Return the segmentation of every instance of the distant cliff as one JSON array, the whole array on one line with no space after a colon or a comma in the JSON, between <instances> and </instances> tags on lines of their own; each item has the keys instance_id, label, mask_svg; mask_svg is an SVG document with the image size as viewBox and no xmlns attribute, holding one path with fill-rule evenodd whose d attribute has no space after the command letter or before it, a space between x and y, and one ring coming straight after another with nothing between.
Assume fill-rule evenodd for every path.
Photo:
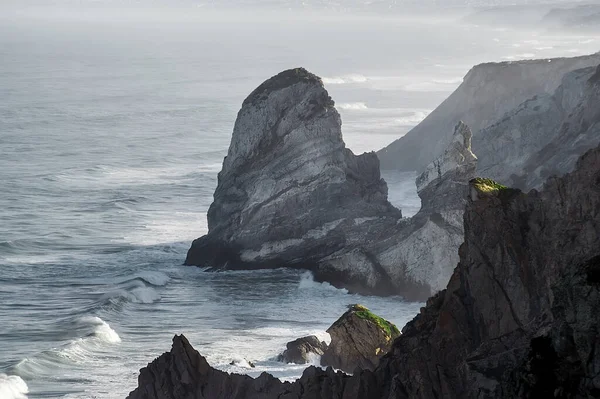
<instances>
[{"instance_id":1,"label":"distant cliff","mask_svg":"<svg viewBox=\"0 0 600 399\"><path fill-rule=\"evenodd\" d=\"M387 184L380 177L379 162L374 152L356 156L346 148L342 138L340 117L320 78L299 67L283 72L262 83L244 102L236 121L229 151L218 177L218 185L208 215L209 234L194 241L187 255L186 264L219 269L250 269L288 267L312 270L316 279L358 292L377 295L399 294L412 299L423 299L444 287L457 260L457 250L462 238L462 216L468 180L474 176L476 159L470 151L471 131L464 123L453 129L455 138L428 175L420 180L419 194L423 203L421 211L411 219L401 219L401 212L387 201Z\"/></svg>"},{"instance_id":2,"label":"distant cliff","mask_svg":"<svg viewBox=\"0 0 600 399\"><path fill-rule=\"evenodd\" d=\"M567 72L600 64L600 53L589 56L483 64L474 67L468 72L460 86L441 104L418 125L405 135L377 153L380 160L382 169L414 170L421 171L434 159L442 153L451 141L451 130L460 119L472 128L474 137L474 153L479 154L475 143L481 130L491 125L508 112L535 96L552 95L562 81L563 77Z\"/></svg>"},{"instance_id":3,"label":"distant cliff","mask_svg":"<svg viewBox=\"0 0 600 399\"><path fill-rule=\"evenodd\" d=\"M600 79L594 78L599 75L600 67L591 67L572 71L564 76L560 85L552 95L546 94L533 97L507 113L497 122L482 130L473 141L473 146L481 157L478 169L478 173L510 185L525 189L540 187L549 176L563 174L572 170L578 157L588 149L596 147L600 142Z\"/></svg>"},{"instance_id":4,"label":"distant cliff","mask_svg":"<svg viewBox=\"0 0 600 399\"><path fill-rule=\"evenodd\" d=\"M459 250L460 260L446 289L428 300L427 305L406 327L374 371L358 371L352 376L309 367L295 383L284 383L264 372L256 380L246 376L228 374L211 368L203 357L182 337L175 337L172 351L162 355L141 371L138 388L130 394L129 399L302 398L306 399L361 398L429 399L522 398L591 398L600 396L600 263L600 147L581 156L574 171L561 178L550 178L540 192L533 190L527 194L486 179L473 179L469 185L469 198L464 217L464 243Z\"/></svg>"}]
</instances>

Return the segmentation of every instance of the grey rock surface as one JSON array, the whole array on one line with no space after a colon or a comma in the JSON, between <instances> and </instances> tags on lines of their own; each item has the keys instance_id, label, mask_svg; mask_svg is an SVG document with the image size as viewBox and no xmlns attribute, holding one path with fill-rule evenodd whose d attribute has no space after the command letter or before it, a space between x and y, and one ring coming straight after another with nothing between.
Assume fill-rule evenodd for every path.
<instances>
[{"instance_id":1,"label":"grey rock surface","mask_svg":"<svg viewBox=\"0 0 600 399\"><path fill-rule=\"evenodd\" d=\"M444 159L438 161L442 174L432 175L421 183L422 210L410 220L400 218L402 213L387 201L387 184L381 179L377 157L373 152L356 156L346 148L341 136L341 119L320 79L302 68L283 72L262 84L245 100L237 118L229 151L218 177L218 185L208 215L209 234L194 241L184 263L216 269L241 269L291 267L311 270L318 281L326 281L355 292L379 295L399 294L411 299L423 299L444 286L451 272L462 233L459 214L464 204L464 188L471 177L472 152L467 159L461 151L467 141L462 135L451 146Z\"/></svg>"},{"instance_id":2,"label":"grey rock surface","mask_svg":"<svg viewBox=\"0 0 600 399\"><path fill-rule=\"evenodd\" d=\"M460 119L472 128L474 138L474 152L483 160L475 143L480 131L494 123L505 114L536 95L540 97L553 94L562 81L563 76L570 71L598 65L600 61L600 53L588 56L482 64L474 67L468 72L460 86L441 104L418 125L405 135L377 153L380 160L382 169L415 170L421 172L434 159L444 152L452 139L452 129Z\"/></svg>"},{"instance_id":3,"label":"grey rock surface","mask_svg":"<svg viewBox=\"0 0 600 399\"><path fill-rule=\"evenodd\" d=\"M539 188L550 175L560 175L571 171L577 159L586 151L597 146L600 141L600 91L592 77L598 72L596 66L573 71L565 75L562 82L553 95L536 96L504 115L501 120L487 128L483 129L473 141L473 146L481 159L478 166L478 174L494 179L505 184L523 189Z\"/></svg>"}]
</instances>

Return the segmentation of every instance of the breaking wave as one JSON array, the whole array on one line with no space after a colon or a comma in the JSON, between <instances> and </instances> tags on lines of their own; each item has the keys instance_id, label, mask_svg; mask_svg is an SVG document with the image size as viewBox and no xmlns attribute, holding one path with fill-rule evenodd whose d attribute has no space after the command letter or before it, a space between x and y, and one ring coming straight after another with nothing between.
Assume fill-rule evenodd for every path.
<instances>
[{"instance_id":1,"label":"breaking wave","mask_svg":"<svg viewBox=\"0 0 600 399\"><path fill-rule=\"evenodd\" d=\"M59 367L81 365L95 358L95 354L102 351L107 347L120 343L121 339L117 332L111 328L109 324L97 316L84 316L75 320L68 328L76 330L79 334L79 338L74 339L64 346L54 349L42 352L34 356L23 359L15 366L13 371L20 376L26 378L37 378L41 376L54 374Z\"/></svg>"},{"instance_id":2,"label":"breaking wave","mask_svg":"<svg viewBox=\"0 0 600 399\"><path fill-rule=\"evenodd\" d=\"M21 377L13 375L8 375L0 373L0 398L5 399L27 399L28 387L24 380Z\"/></svg>"}]
</instances>

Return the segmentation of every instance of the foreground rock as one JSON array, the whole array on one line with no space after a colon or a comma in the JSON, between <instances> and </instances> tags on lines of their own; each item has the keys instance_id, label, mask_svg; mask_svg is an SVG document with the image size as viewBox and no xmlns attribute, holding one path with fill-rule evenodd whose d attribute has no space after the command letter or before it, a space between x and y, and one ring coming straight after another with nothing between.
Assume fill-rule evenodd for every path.
<instances>
[{"instance_id":1,"label":"foreground rock","mask_svg":"<svg viewBox=\"0 0 600 399\"><path fill-rule=\"evenodd\" d=\"M600 396L600 263L600 147L582 155L573 172L561 178L551 178L540 192L533 190L528 195L484 179L473 180L464 219L464 243L460 249L460 260L446 289L430 299L417 317L408 324L374 371L363 370L350 377L333 371L308 368L300 379L292 384L283 383L264 373L254 381L249 377L227 374L214 369L182 338L176 336L172 351L163 355L141 371L138 389L131 394L130 398L329 398L396 398L400 399L467 398L591 398Z\"/></svg>"},{"instance_id":2,"label":"foreground rock","mask_svg":"<svg viewBox=\"0 0 600 399\"><path fill-rule=\"evenodd\" d=\"M341 133L341 119L320 79L302 68L283 72L262 84L245 100L237 118L230 147L219 176L213 202L208 213L209 234L194 241L184 263L215 269L249 269L283 267L303 268L313 271L315 278L355 292L378 295L400 294L409 299L423 299L445 286L457 258L456 251L462 238L460 211L464 205L466 183L472 177L474 157L470 151L470 131L463 124L455 131L456 137L438 163L444 165L439 173L428 175L419 187L424 208L411 220L401 219L401 212L387 201L387 184L381 179L378 159L374 153L355 155L345 147Z\"/></svg>"},{"instance_id":3,"label":"foreground rock","mask_svg":"<svg viewBox=\"0 0 600 399\"><path fill-rule=\"evenodd\" d=\"M357 369L373 370L378 365L380 357L388 352L394 339L401 334L395 325L371 312L365 307L361 305L352 305L327 331L331 337L331 342L321 359L321 364L352 373Z\"/></svg>"},{"instance_id":4,"label":"foreground rock","mask_svg":"<svg viewBox=\"0 0 600 399\"><path fill-rule=\"evenodd\" d=\"M600 65L600 54L578 57L481 64L472 68L465 77L462 84L439 106L418 125L405 135L377 153L383 169L393 169L409 171L423 171L431 160L443 153L452 139L452 128L460 119L472 128L474 136L474 151L480 159L484 159L476 142L480 131L501 119L504 115L535 96L552 95L562 81L564 75L569 71Z\"/></svg>"},{"instance_id":5,"label":"foreground rock","mask_svg":"<svg viewBox=\"0 0 600 399\"><path fill-rule=\"evenodd\" d=\"M286 350L278 357L278 361L289 363L302 364L310 363L314 356L322 356L327 349L328 345L324 342L319 340L315 335L299 338L286 344Z\"/></svg>"}]
</instances>

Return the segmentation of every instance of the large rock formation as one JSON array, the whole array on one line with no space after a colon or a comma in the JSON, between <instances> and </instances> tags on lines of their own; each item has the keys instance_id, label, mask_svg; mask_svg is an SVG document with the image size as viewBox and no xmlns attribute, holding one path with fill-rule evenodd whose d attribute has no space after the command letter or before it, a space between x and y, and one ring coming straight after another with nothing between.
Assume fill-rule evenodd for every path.
<instances>
[{"instance_id":1,"label":"large rock formation","mask_svg":"<svg viewBox=\"0 0 600 399\"><path fill-rule=\"evenodd\" d=\"M488 63L475 66L468 72L460 86L440 105L418 125L405 135L377 153L383 169L414 170L421 171L434 159L444 152L452 138L452 128L460 119L472 128L474 136L474 151L480 159L484 159L475 143L480 131L494 123L506 113L514 109L527 100L535 96L551 95L561 83L563 77L566 73L574 70L598 65L600 61L600 53L589 56L495 63Z\"/></svg>"},{"instance_id":2,"label":"large rock formation","mask_svg":"<svg viewBox=\"0 0 600 399\"><path fill-rule=\"evenodd\" d=\"M359 292L379 295L400 294L408 298L423 299L444 286L456 260L456 252L462 236L460 218L466 182L472 177L472 156L448 155L470 144L470 131L468 141L461 132L469 129L461 125L458 138L441 161L445 165L438 174L423 179L420 192L424 208L411 220L401 219L401 212L387 201L387 184L381 179L377 157L374 153L355 155L345 147L341 134L341 121L332 101L319 78L303 69L284 71L262 84L245 100L237 118L229 151L219 175L213 203L208 212L208 235L195 240L184 263L218 269L244 269L282 267L304 268L313 271L316 279Z\"/></svg>"},{"instance_id":3,"label":"large rock formation","mask_svg":"<svg viewBox=\"0 0 600 399\"><path fill-rule=\"evenodd\" d=\"M380 357L384 355L390 350L393 340L401 334L396 326L388 321L374 314L362 305L351 305L348 311L343 314L327 331L331 337L331 343L326 350L321 359L321 364L352 373L357 369L374 370L378 364Z\"/></svg>"},{"instance_id":4,"label":"large rock formation","mask_svg":"<svg viewBox=\"0 0 600 399\"><path fill-rule=\"evenodd\" d=\"M402 334L374 371L363 370L350 376L310 367L294 384L283 383L264 373L254 381L248 376L230 375L213 369L184 339L176 337L172 351L163 355L141 371L138 388L130 395L130 399L179 398L347 398L445 399L484 398L591 398L600 396L600 231L600 147L582 156L573 172L561 178L550 178L541 192L533 190L528 194L482 179L473 180L464 219L465 233L459 262L446 289L430 299L417 317L404 328Z\"/></svg>"},{"instance_id":5,"label":"large rock formation","mask_svg":"<svg viewBox=\"0 0 600 399\"><path fill-rule=\"evenodd\" d=\"M598 71L595 66L570 72L563 77L561 84L552 95L535 96L503 116L499 121L484 129L473 139L473 146L479 157L478 173L510 185L525 189L540 187L550 175L567 173L572 170L578 157L588 149L596 147L600 141L600 88L594 77Z\"/></svg>"}]
</instances>

